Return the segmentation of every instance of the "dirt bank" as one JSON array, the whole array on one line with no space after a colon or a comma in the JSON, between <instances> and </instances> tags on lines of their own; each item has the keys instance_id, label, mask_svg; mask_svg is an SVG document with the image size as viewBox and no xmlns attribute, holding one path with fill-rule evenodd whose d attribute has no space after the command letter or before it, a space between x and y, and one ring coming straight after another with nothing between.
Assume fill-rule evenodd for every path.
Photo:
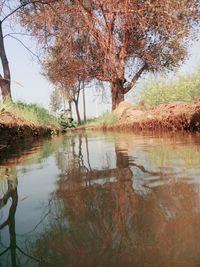
<instances>
[{"instance_id":1,"label":"dirt bank","mask_svg":"<svg viewBox=\"0 0 200 267\"><path fill-rule=\"evenodd\" d=\"M49 136L53 134L57 134L59 133L59 129L54 127L55 126L47 126L36 125L27 121L22 118L20 118L16 115L12 113L8 112L1 112L0 115L0 142L3 143L14 141L26 138L27 139L38 137L47 136ZM1 145L0 148L1 150Z\"/></svg>"},{"instance_id":2,"label":"dirt bank","mask_svg":"<svg viewBox=\"0 0 200 267\"><path fill-rule=\"evenodd\" d=\"M125 129L148 130L171 130L176 131L180 130L185 131L200 131L200 101L197 100L195 104L190 104L183 102L175 102L168 104L162 104L155 108L147 109L143 106L134 106L126 101L121 103L118 107L113 113L118 118L118 122L112 126L108 126L105 128L112 129Z\"/></svg>"}]
</instances>

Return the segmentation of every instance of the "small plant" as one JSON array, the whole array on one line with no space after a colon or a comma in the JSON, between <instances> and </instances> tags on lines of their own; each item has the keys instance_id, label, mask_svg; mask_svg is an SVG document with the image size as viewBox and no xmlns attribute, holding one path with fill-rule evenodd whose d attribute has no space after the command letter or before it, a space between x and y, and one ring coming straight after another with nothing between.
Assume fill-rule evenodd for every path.
<instances>
[{"instance_id":1,"label":"small plant","mask_svg":"<svg viewBox=\"0 0 200 267\"><path fill-rule=\"evenodd\" d=\"M62 113L59 119L59 123L63 130L64 131L68 128L76 128L77 126L77 125L72 117L72 113L71 109L66 109L68 110L65 110L63 114Z\"/></svg>"},{"instance_id":2,"label":"small plant","mask_svg":"<svg viewBox=\"0 0 200 267\"><path fill-rule=\"evenodd\" d=\"M76 128L76 124L73 119L74 118L66 118L64 114L63 114L60 116L59 123L63 129L64 130L66 130L68 128Z\"/></svg>"}]
</instances>

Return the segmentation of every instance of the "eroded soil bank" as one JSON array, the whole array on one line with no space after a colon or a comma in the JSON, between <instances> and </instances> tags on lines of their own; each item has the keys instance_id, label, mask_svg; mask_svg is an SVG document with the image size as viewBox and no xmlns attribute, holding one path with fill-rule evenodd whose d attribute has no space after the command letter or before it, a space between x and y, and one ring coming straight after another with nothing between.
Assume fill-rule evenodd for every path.
<instances>
[{"instance_id":1,"label":"eroded soil bank","mask_svg":"<svg viewBox=\"0 0 200 267\"><path fill-rule=\"evenodd\" d=\"M52 127L50 126L36 125L23 119L12 113L8 112L2 112L0 115L0 142L4 144L5 143L12 141L14 142L19 140L22 139L29 139L37 137L49 136L53 134L58 134L60 131L60 129L53 126Z\"/></svg>"},{"instance_id":2,"label":"eroded soil bank","mask_svg":"<svg viewBox=\"0 0 200 267\"><path fill-rule=\"evenodd\" d=\"M155 108L145 108L145 106L134 106L127 102L122 102L118 107L113 113L118 119L117 123L111 126L103 127L110 129L125 129L148 130L171 130L176 131L180 130L185 131L200 131L200 102L196 101L194 104L190 104L183 102L175 102L167 104L162 104Z\"/></svg>"}]
</instances>

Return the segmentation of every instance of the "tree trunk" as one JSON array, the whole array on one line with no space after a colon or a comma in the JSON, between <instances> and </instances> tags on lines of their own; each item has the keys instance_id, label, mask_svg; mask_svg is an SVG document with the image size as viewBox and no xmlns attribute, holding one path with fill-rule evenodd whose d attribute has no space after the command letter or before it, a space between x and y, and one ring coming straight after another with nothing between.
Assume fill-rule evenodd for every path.
<instances>
[{"instance_id":1,"label":"tree trunk","mask_svg":"<svg viewBox=\"0 0 200 267\"><path fill-rule=\"evenodd\" d=\"M81 120L79 111L78 102L76 101L74 101L75 105L76 112L78 125L81 125Z\"/></svg>"},{"instance_id":2,"label":"tree trunk","mask_svg":"<svg viewBox=\"0 0 200 267\"><path fill-rule=\"evenodd\" d=\"M83 82L83 109L84 121L86 124L86 109L85 96L85 91L84 80Z\"/></svg>"},{"instance_id":3,"label":"tree trunk","mask_svg":"<svg viewBox=\"0 0 200 267\"><path fill-rule=\"evenodd\" d=\"M7 99L5 98L10 98L11 100L10 78L11 80L10 73L9 64L7 58L5 50L4 43L2 27L2 23L0 21L0 55L3 71L3 75L4 76L0 75L0 84L3 100Z\"/></svg>"},{"instance_id":4,"label":"tree trunk","mask_svg":"<svg viewBox=\"0 0 200 267\"><path fill-rule=\"evenodd\" d=\"M72 102L70 101L68 101L69 108L71 111L72 113Z\"/></svg>"},{"instance_id":5,"label":"tree trunk","mask_svg":"<svg viewBox=\"0 0 200 267\"><path fill-rule=\"evenodd\" d=\"M117 81L112 83L111 91L112 97L112 111L117 108L118 105L123 101L124 101L123 84L123 82L119 80Z\"/></svg>"}]
</instances>

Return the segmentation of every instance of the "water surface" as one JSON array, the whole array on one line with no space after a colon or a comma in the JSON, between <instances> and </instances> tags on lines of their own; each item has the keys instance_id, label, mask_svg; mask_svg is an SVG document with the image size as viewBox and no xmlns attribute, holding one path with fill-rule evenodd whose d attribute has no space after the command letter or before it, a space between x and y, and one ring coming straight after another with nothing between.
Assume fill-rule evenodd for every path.
<instances>
[{"instance_id":1,"label":"water surface","mask_svg":"<svg viewBox=\"0 0 200 267\"><path fill-rule=\"evenodd\" d=\"M181 135L170 134L160 135L147 134L143 135L115 133L79 133L42 141L32 144L20 145L1 150L0 157L0 267L28 266L108 267L200 267L200 135Z\"/></svg>"}]
</instances>

